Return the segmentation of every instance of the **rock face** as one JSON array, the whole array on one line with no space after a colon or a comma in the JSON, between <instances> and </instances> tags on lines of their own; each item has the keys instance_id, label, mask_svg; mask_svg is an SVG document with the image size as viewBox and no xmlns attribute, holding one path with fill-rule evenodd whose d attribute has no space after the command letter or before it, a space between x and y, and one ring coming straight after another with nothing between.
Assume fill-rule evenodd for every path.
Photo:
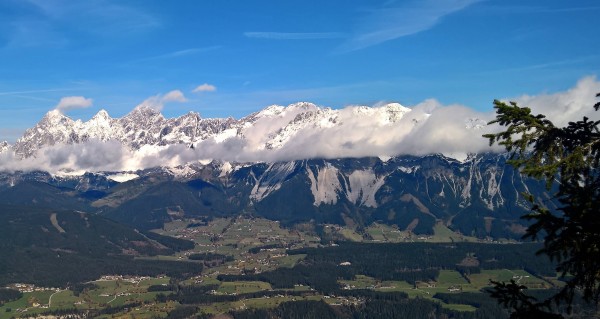
<instances>
[{"instance_id":1,"label":"rock face","mask_svg":"<svg viewBox=\"0 0 600 319\"><path fill-rule=\"evenodd\" d=\"M276 220L289 224L310 221L325 223L367 225L376 221L421 234L431 234L436 223L443 223L452 229L467 235L497 238L520 238L524 223L518 218L529 210L529 205L520 193L530 191L538 198L548 198L543 184L523 177L509 166L505 165L506 157L496 154L471 155L466 161L459 161L439 155L394 157L386 161L376 158L295 161L272 163L234 163L213 161L205 164L195 163L177 167L159 167L130 173L117 179L115 173L89 173L82 176L53 176L43 172L0 174L0 189L8 190L21 183L36 181L45 183L61 189L72 189L79 192L90 208L117 220L142 229L160 227L164 222L183 216L228 216L247 213ZM74 201L70 192L64 200ZM58 202L56 195L51 198Z\"/></svg>"}]
</instances>

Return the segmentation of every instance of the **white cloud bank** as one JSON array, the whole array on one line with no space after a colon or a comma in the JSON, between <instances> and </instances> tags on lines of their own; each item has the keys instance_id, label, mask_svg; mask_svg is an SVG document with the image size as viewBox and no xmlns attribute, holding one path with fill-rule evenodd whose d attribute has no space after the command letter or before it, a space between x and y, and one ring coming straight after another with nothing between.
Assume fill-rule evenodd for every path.
<instances>
[{"instance_id":1,"label":"white cloud bank","mask_svg":"<svg viewBox=\"0 0 600 319\"><path fill-rule=\"evenodd\" d=\"M63 97L55 107L55 109L63 113L69 110L81 108L85 108L89 107L93 104L93 100L89 98L86 98L82 96L70 96L66 97Z\"/></svg>"},{"instance_id":2,"label":"white cloud bank","mask_svg":"<svg viewBox=\"0 0 600 319\"><path fill-rule=\"evenodd\" d=\"M593 120L600 120L600 112L596 112L592 107L597 101L596 94L600 92L600 82L593 75L582 79L572 88L566 91L552 94L542 94L533 96L525 95L510 99L516 102L520 105L530 107L533 113L539 113L543 114L557 126L566 126L568 122L581 120L585 116Z\"/></svg>"},{"instance_id":3,"label":"white cloud bank","mask_svg":"<svg viewBox=\"0 0 600 319\"><path fill-rule=\"evenodd\" d=\"M234 128L197 143L193 149L184 144L164 146L145 146L135 152L114 141L104 142L93 140L83 144L69 145L57 145L40 150L35 157L20 161L8 152L0 153L0 170L27 170L42 169L50 172L67 171L129 171L158 166L176 166L195 161L210 159L244 162L253 161L276 161L300 159L376 156L389 156L405 154L419 155L438 153L459 157L472 152L482 152L501 149L491 149L482 134L500 131L499 127L486 125L494 116L493 110L482 113L461 105L443 105L432 99L413 106L408 110L398 106L378 106L370 108L351 106L338 110L322 109L310 104L298 104L285 107L273 106L260 111L256 120L238 131ZM596 101L595 94L600 91L600 82L591 76L579 81L575 87L563 92L533 96L528 95L509 99L532 108L533 112L547 114L549 119L560 125L579 120L584 116L599 120L600 116L592 107ZM182 95L170 93L155 99L162 100L182 100ZM390 114L397 114L397 120L391 119Z\"/></svg>"}]
</instances>

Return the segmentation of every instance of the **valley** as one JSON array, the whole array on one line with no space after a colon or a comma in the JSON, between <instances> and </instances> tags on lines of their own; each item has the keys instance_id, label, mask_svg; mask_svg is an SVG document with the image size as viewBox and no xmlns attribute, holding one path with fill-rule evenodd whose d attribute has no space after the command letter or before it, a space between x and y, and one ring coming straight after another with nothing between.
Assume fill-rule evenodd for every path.
<instances>
[{"instance_id":1,"label":"valley","mask_svg":"<svg viewBox=\"0 0 600 319\"><path fill-rule=\"evenodd\" d=\"M291 303L307 302L314 306L322 303L331 309L360 312L362 308L377 300L395 300L389 306L409 300L420 300L440 313L467 315L481 312L507 314L483 292L491 280L514 280L543 291L561 285L543 264L525 263L517 256L530 253L538 246L507 241L503 244L459 235L440 224L435 226L436 232L429 236L416 235L387 225L374 224L362 230L336 225L299 224L291 228L282 227L278 221L240 216L232 218L199 218L174 220L151 232L193 242L189 249L152 256L139 256L135 259L157 262L194 263L202 265L202 272L195 275L171 277L164 275L143 276L107 274L85 283L37 291L31 286L18 287L13 284L7 288L22 290L22 296L16 300L3 303L0 309L0 318L24 317L39 314L76 314L104 318L126 316L138 318L183 318L194 314L208 318L214 315L237 318L244 312L267 311L281 311ZM419 256L424 251L431 251L433 259L422 260ZM472 293L487 301L472 304ZM448 294L470 296L458 300L450 298ZM457 250L467 252L457 259ZM449 249L453 257L445 257ZM419 302L406 304L417 306ZM398 272L398 266L405 270Z\"/></svg>"}]
</instances>

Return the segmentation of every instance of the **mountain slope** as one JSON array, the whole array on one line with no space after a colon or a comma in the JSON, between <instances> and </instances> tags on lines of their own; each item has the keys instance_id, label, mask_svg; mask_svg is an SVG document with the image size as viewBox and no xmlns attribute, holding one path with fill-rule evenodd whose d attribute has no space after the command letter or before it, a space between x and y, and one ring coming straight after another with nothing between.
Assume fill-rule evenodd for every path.
<instances>
[{"instance_id":1,"label":"mountain slope","mask_svg":"<svg viewBox=\"0 0 600 319\"><path fill-rule=\"evenodd\" d=\"M107 188L100 177L97 191L90 177L80 180L73 176L72 182L49 180L55 186L44 185L46 197L65 204L84 203L89 211L94 211L141 229L160 228L164 222L185 217L206 216L229 216L243 214L262 216L288 224L310 221L364 226L376 221L397 226L401 229L423 234L431 233L436 222L442 222L453 229L467 235L519 238L525 223L518 218L529 210L529 204L520 194L526 190L541 198L548 198L544 185L534 180L525 178L505 163L506 159L503 155L481 154L461 162L439 155L420 157L409 156L397 157L384 161L378 158L292 161L288 162L245 164L223 162L197 163L175 168L156 168L134 172L137 178ZM35 198L41 193L28 182L21 186L9 187L3 192L22 193L22 199ZM75 190L80 181L85 184L87 192L67 191L63 186L68 184ZM545 201L545 205L552 207L552 201ZM91 193L99 196L83 196Z\"/></svg>"},{"instance_id":2,"label":"mountain slope","mask_svg":"<svg viewBox=\"0 0 600 319\"><path fill-rule=\"evenodd\" d=\"M4 285L9 283L20 282L54 286L63 286L67 284L96 279L102 275L113 274L137 274L142 275L166 273L177 274L198 272L202 268L195 264L181 263L150 262L134 260L133 256L164 254L171 254L172 250L126 226L97 215L74 211L41 209L23 206L12 206L1 204L0 209L0 217L3 221L0 225L0 253L5 257L0 259L0 284Z\"/></svg>"},{"instance_id":3,"label":"mountain slope","mask_svg":"<svg viewBox=\"0 0 600 319\"><path fill-rule=\"evenodd\" d=\"M525 225L519 217L528 211L530 205L521 194L526 191L531 192L539 198L549 198L544 185L537 181L524 177L507 165L505 155L479 154L461 162L440 155L395 157L385 161L375 157L350 159L290 161L286 162L245 164L214 161L206 164L194 163L179 167L154 168L135 172L134 179L121 183L111 182L105 177L114 173L99 173L57 178L41 172L0 174L0 202L58 209L62 207L91 212L97 212L140 229L158 228L170 220L193 216L228 216L246 213L261 216L291 224L313 220L318 223L366 225L376 221L397 226L401 229L423 234L431 233L436 222L443 222L452 229L467 235L519 238ZM541 203L552 208L552 200Z\"/></svg>"}]
</instances>

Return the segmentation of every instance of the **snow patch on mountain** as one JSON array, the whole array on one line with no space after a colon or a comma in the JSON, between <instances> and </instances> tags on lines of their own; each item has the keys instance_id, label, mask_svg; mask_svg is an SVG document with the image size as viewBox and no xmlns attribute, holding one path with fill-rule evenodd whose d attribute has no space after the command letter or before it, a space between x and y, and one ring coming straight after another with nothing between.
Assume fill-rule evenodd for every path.
<instances>
[{"instance_id":1,"label":"snow patch on mountain","mask_svg":"<svg viewBox=\"0 0 600 319\"><path fill-rule=\"evenodd\" d=\"M221 166L219 177L225 177L234 170L234 168L230 162L224 162Z\"/></svg>"},{"instance_id":2,"label":"snow patch on mountain","mask_svg":"<svg viewBox=\"0 0 600 319\"><path fill-rule=\"evenodd\" d=\"M421 166L417 165L415 166L409 166L411 167L403 166L399 166L398 169L404 173L409 174L416 172L420 167Z\"/></svg>"},{"instance_id":3,"label":"snow patch on mountain","mask_svg":"<svg viewBox=\"0 0 600 319\"><path fill-rule=\"evenodd\" d=\"M107 178L114 181L121 183L139 178L139 175L131 173L117 173L119 174L108 175Z\"/></svg>"}]
</instances>

